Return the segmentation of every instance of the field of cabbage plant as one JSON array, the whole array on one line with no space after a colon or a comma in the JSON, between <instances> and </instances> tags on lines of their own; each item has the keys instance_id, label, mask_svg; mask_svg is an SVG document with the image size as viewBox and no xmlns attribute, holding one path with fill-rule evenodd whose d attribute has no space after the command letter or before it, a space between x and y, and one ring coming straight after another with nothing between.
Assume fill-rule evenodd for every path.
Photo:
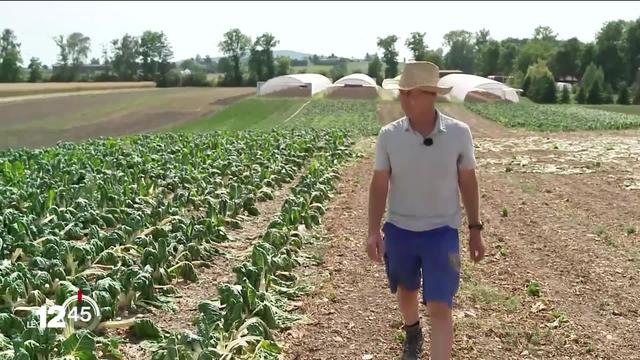
<instances>
[{"instance_id":1,"label":"field of cabbage plant","mask_svg":"<svg viewBox=\"0 0 640 360\"><path fill-rule=\"evenodd\" d=\"M299 252L308 234L301 228L312 229L319 224L342 162L352 156L350 132L338 129L280 129L267 131L217 132L196 135L186 134L143 135L118 139L100 139L36 150L7 150L0 153L0 359L72 359L123 358L117 347L132 337L144 341L155 359L275 359L280 351L272 336L272 331L287 326L295 317L286 310L287 302L302 293L291 270L300 263ZM280 212L262 232L261 241L254 245L248 258L234 269L236 282L216 284L218 297L198 305L197 331L165 331L143 316L129 320L116 321L125 310L144 314L145 309L171 310L176 280L194 282L198 280L198 268L213 263L225 252L220 244L230 241L227 230L241 228L243 216L260 216L255 203L272 199L274 190L292 182L304 168L304 173L282 205ZM65 329L32 329L28 325L38 320L35 311L41 305L59 305L80 292L97 302L102 315L101 323L93 330L77 329L68 320ZM106 337L105 331L116 328L126 329L124 337Z\"/></svg>"},{"instance_id":2,"label":"field of cabbage plant","mask_svg":"<svg viewBox=\"0 0 640 360\"><path fill-rule=\"evenodd\" d=\"M465 106L474 112L488 119L493 120L507 127L518 128L524 128L536 131L554 131L595 130L616 130L634 128L640 128L640 116L636 115L611 112L584 107L577 105L551 105L496 103L492 104L472 103L465 103Z\"/></svg>"}]
</instances>

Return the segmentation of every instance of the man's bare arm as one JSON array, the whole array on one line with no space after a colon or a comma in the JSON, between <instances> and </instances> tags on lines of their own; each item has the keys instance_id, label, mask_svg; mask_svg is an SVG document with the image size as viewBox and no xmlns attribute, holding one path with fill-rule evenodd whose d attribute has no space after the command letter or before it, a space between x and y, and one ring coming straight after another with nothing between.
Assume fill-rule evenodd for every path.
<instances>
[{"instance_id":1,"label":"man's bare arm","mask_svg":"<svg viewBox=\"0 0 640 360\"><path fill-rule=\"evenodd\" d=\"M475 169L459 169L459 185L462 199L469 223L472 224L476 224L480 222L479 211L480 198L479 197L479 186Z\"/></svg>"},{"instance_id":2,"label":"man's bare arm","mask_svg":"<svg viewBox=\"0 0 640 360\"><path fill-rule=\"evenodd\" d=\"M369 190L369 204L368 233L370 236L373 234L379 233L381 227L381 223L385 210L388 190L390 171L388 170L377 170L374 171Z\"/></svg>"}]
</instances>

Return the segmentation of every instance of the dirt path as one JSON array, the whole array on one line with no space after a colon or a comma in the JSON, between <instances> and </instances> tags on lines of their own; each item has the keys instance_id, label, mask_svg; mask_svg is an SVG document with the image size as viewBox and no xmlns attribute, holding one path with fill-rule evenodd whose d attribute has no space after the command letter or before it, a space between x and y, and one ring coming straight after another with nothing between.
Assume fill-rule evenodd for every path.
<instances>
[{"instance_id":1,"label":"dirt path","mask_svg":"<svg viewBox=\"0 0 640 360\"><path fill-rule=\"evenodd\" d=\"M472 265L467 257L466 230L461 232L461 248L464 253L461 287L454 310L456 322L455 359L640 359L636 347L640 342L640 307L636 304L640 294L640 206L640 191L625 187L631 179L640 179L640 132L584 134L535 134L506 130L479 117L469 119L477 144L482 197L482 217L488 225L485 234L488 256L480 265ZM344 177L325 217L325 231L331 239L330 245L322 252L325 262L319 269L309 270L322 274L317 291L304 299L301 309L308 320L280 337L287 346L285 359L397 359L401 349L400 332L401 320L393 297L388 291L383 267L369 262L363 250L367 224L368 182L370 178L372 146L368 156L342 172ZM428 325L427 312L421 309L423 322ZM536 296L534 282L540 284L540 294ZM457 118L467 120L461 112Z\"/></svg>"}]
</instances>

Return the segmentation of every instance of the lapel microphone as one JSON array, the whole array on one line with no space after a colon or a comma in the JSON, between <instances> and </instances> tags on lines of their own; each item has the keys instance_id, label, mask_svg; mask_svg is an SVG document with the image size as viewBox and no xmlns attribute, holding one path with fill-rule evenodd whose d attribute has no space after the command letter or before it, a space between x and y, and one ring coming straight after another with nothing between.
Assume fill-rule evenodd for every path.
<instances>
[{"instance_id":1,"label":"lapel microphone","mask_svg":"<svg viewBox=\"0 0 640 360\"><path fill-rule=\"evenodd\" d=\"M431 138L428 138L424 139L423 143L425 146L429 146L433 145L433 139Z\"/></svg>"}]
</instances>

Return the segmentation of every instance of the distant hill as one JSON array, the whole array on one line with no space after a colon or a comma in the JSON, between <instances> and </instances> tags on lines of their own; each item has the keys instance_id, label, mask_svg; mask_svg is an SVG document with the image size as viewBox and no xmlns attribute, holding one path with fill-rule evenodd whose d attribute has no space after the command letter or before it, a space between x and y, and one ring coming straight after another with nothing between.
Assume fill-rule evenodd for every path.
<instances>
[{"instance_id":1,"label":"distant hill","mask_svg":"<svg viewBox=\"0 0 640 360\"><path fill-rule=\"evenodd\" d=\"M301 60L306 59L311 56L313 56L313 54L306 53L290 50L275 50L274 53L274 57L285 56L295 60ZM214 57L213 60L217 62L222 57ZM243 61L248 59L248 55L243 58Z\"/></svg>"},{"instance_id":2,"label":"distant hill","mask_svg":"<svg viewBox=\"0 0 640 360\"><path fill-rule=\"evenodd\" d=\"M306 59L311 56L313 56L313 54L309 54L295 51L287 50L275 50L274 53L274 57L284 56L288 57L292 59L301 60Z\"/></svg>"}]
</instances>

